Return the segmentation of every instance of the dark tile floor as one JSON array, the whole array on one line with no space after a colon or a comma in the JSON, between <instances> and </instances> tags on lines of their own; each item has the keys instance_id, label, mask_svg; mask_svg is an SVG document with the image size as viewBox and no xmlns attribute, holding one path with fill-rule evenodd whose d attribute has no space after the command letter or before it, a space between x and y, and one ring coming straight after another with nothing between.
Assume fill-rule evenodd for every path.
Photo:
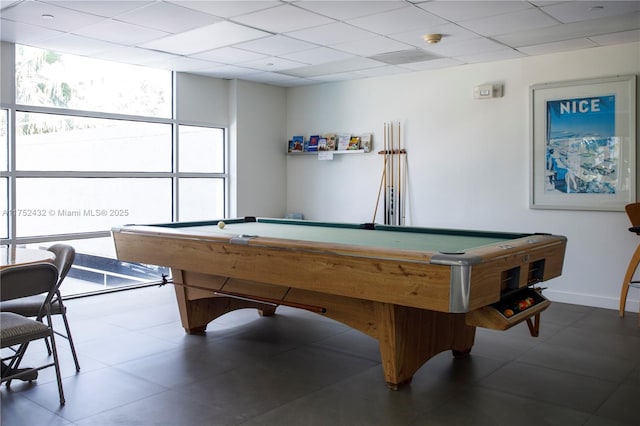
<instances>
[{"instance_id":1,"label":"dark tile floor","mask_svg":"<svg viewBox=\"0 0 640 426\"><path fill-rule=\"evenodd\" d=\"M640 394L640 330L636 313L620 319L616 311L556 303L542 314L541 337L531 338L525 324L504 332L479 329L471 356L456 360L447 352L434 357L416 373L410 386L391 392L384 384L376 340L313 313L281 307L273 317L259 317L254 310L240 310L224 316L209 325L206 336L186 335L180 325L172 287L146 288L72 300L67 303L82 370L76 374L66 340L58 339L67 404L60 408L53 369L42 370L39 379L31 384L14 381L10 389L1 386L1 422L2 426L105 425L244 425L328 425L332 426L471 425L640 425L637 405ZM29 348L32 363L46 357L44 345L36 344Z\"/></svg>"}]
</instances>

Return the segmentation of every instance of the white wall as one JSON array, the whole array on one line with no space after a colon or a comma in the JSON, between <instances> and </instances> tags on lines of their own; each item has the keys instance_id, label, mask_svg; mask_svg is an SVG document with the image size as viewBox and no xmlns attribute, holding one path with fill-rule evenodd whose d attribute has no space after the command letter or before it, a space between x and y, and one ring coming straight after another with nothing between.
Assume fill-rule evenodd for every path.
<instances>
[{"instance_id":1,"label":"white wall","mask_svg":"<svg viewBox=\"0 0 640 426\"><path fill-rule=\"evenodd\" d=\"M225 127L229 125L229 81L225 80L184 73L176 73L176 114L178 119L190 122L214 125Z\"/></svg>"},{"instance_id":2,"label":"white wall","mask_svg":"<svg viewBox=\"0 0 640 426\"><path fill-rule=\"evenodd\" d=\"M232 142L230 157L231 161L231 170L234 174L231 178L232 193L237 197L231 208L230 217L243 216L283 217L285 213L286 199L286 159L284 155L286 151L286 89L273 86L242 81L234 81L231 86L231 111L230 134Z\"/></svg>"},{"instance_id":3,"label":"white wall","mask_svg":"<svg viewBox=\"0 0 640 426\"><path fill-rule=\"evenodd\" d=\"M284 156L286 135L286 89L272 86L241 81L231 81L181 73L176 74L177 109L178 118L189 122L216 125L228 128L230 149L229 156L230 169L229 188L229 217L246 216L280 217L284 215L286 191L286 165Z\"/></svg>"},{"instance_id":4,"label":"white wall","mask_svg":"<svg viewBox=\"0 0 640 426\"><path fill-rule=\"evenodd\" d=\"M529 208L529 86L538 83L640 73L640 44L629 44L484 64L478 64L385 77L288 89L287 101L287 136L320 132L374 132L374 150L370 154L336 156L334 161L318 161L314 156L287 156L287 212L303 212L307 219L359 222L372 221L382 170L382 156L375 154L382 146L384 122L400 122L409 162L409 215L406 223L419 226L465 228L522 232L548 232L568 236L568 243L563 276L547 283L550 288L545 293L553 300L617 309L621 282L629 259L638 242L636 236L628 232L628 221L624 212L533 210ZM473 86L497 81L504 84L504 97L490 100L473 100ZM639 294L631 290L628 308L637 312Z\"/></svg>"},{"instance_id":5,"label":"white wall","mask_svg":"<svg viewBox=\"0 0 640 426\"><path fill-rule=\"evenodd\" d=\"M15 45L11 43L0 42L0 74L2 77L0 80L0 102L7 103L12 103L14 98L15 89L14 70L14 59Z\"/></svg>"}]
</instances>

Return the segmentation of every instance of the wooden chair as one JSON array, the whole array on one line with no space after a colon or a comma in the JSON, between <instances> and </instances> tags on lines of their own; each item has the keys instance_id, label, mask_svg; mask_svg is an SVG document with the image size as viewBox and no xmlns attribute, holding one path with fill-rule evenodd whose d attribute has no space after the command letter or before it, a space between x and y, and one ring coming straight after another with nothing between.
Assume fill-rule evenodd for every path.
<instances>
[{"instance_id":1,"label":"wooden chair","mask_svg":"<svg viewBox=\"0 0 640 426\"><path fill-rule=\"evenodd\" d=\"M622 286L620 299L619 312L620 317L624 317L627 296L630 287L640 288L640 281L632 279L640 263L640 243L634 253L628 265ZM625 206L625 209L632 226L629 231L640 235L640 203L633 203ZM639 322L640 320L640 312L639 314Z\"/></svg>"}]
</instances>

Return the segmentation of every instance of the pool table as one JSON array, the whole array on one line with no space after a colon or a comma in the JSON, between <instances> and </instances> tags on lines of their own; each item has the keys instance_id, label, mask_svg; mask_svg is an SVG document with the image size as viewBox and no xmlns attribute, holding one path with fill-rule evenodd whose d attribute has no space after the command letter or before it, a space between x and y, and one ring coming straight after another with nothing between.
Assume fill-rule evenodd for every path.
<instances>
[{"instance_id":1,"label":"pool table","mask_svg":"<svg viewBox=\"0 0 640 426\"><path fill-rule=\"evenodd\" d=\"M476 326L505 329L539 314L550 302L540 296L533 305L509 318L496 308L501 301L522 291L530 291L536 284L561 275L567 238L559 235L494 232L371 224L331 223L314 221L245 217L220 221L183 222L148 225L128 225L112 229L118 260L170 267L183 327L189 333L202 333L210 321L235 309L256 308L261 315L272 315L279 305L302 308L339 321L378 340L386 384L394 389L410 381L414 373L429 359L442 351L451 350L456 357L469 353L474 342Z\"/></svg>"}]
</instances>

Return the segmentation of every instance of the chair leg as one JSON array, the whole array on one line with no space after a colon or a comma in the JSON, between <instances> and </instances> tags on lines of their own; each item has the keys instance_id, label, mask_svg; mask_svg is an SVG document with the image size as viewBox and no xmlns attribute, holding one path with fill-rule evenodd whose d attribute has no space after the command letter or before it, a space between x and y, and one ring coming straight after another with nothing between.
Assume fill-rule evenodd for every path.
<instances>
[{"instance_id":1,"label":"chair leg","mask_svg":"<svg viewBox=\"0 0 640 426\"><path fill-rule=\"evenodd\" d=\"M62 380L59 363L58 355L55 340L53 329L49 329L51 330L51 336L50 334L52 352L54 360L54 365L59 393L60 405L65 405L65 399L62 384Z\"/></svg>"},{"instance_id":2,"label":"chair leg","mask_svg":"<svg viewBox=\"0 0 640 426\"><path fill-rule=\"evenodd\" d=\"M70 330L69 324L66 315L63 310L62 318L66 329L66 338L69 342L70 347L75 364L76 368L77 373L78 372L80 371L80 367L79 363L74 344Z\"/></svg>"},{"instance_id":3,"label":"chair leg","mask_svg":"<svg viewBox=\"0 0 640 426\"><path fill-rule=\"evenodd\" d=\"M8 365L8 370L17 369L23 357L30 342L26 342L21 344L12 356L10 361ZM5 384L7 388L9 388L13 379L9 379Z\"/></svg>"},{"instance_id":4,"label":"chair leg","mask_svg":"<svg viewBox=\"0 0 640 426\"><path fill-rule=\"evenodd\" d=\"M48 339L44 339L47 350L47 352L49 356L52 355L52 352Z\"/></svg>"},{"instance_id":5,"label":"chair leg","mask_svg":"<svg viewBox=\"0 0 640 426\"><path fill-rule=\"evenodd\" d=\"M633 276L640 263L640 245L638 245L629 263L624 279L622 286L620 300L619 313L620 317L624 317L626 302L630 284L633 278Z\"/></svg>"}]
</instances>

